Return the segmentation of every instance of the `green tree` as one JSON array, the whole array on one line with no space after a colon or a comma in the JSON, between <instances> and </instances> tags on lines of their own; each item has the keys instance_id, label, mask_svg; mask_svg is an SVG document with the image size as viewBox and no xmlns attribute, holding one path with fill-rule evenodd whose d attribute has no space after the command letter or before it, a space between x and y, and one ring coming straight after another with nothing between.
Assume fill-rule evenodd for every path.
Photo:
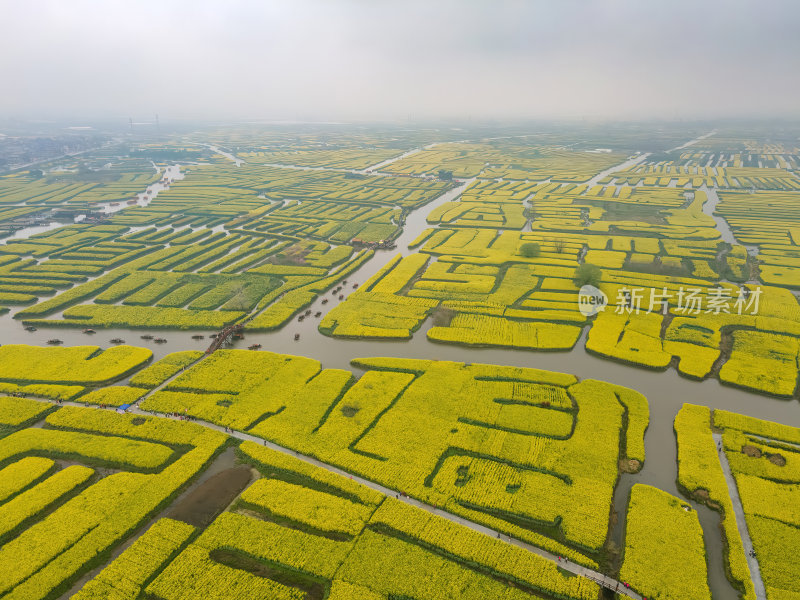
<instances>
[{"instance_id":1,"label":"green tree","mask_svg":"<svg viewBox=\"0 0 800 600\"><path fill-rule=\"evenodd\" d=\"M230 301L232 305L234 304L238 305L238 310L243 311L247 311L249 307L249 304L246 292L245 291L245 286L240 284L235 288L233 297Z\"/></svg>"},{"instance_id":2,"label":"green tree","mask_svg":"<svg viewBox=\"0 0 800 600\"><path fill-rule=\"evenodd\" d=\"M598 287L602 278L602 270L598 266L588 263L583 263L575 271L573 278L574 283L577 287L581 287L584 285L591 285Z\"/></svg>"},{"instance_id":3,"label":"green tree","mask_svg":"<svg viewBox=\"0 0 800 600\"><path fill-rule=\"evenodd\" d=\"M540 254L540 244L533 242L528 242L523 244L520 248L521 255L527 258L537 258Z\"/></svg>"}]
</instances>

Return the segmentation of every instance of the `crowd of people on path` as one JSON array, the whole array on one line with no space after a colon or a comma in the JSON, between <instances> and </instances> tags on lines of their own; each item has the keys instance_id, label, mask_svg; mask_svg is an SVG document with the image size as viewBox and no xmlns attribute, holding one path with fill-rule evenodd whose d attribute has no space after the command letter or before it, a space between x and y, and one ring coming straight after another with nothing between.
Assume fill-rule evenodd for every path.
<instances>
[{"instance_id":1,"label":"crowd of people on path","mask_svg":"<svg viewBox=\"0 0 800 600\"><path fill-rule=\"evenodd\" d=\"M179 412L173 412L175 413L170 413L167 415L173 418L177 418L178 420L189 421L194 421L197 419L193 416L191 416L187 414L177 413Z\"/></svg>"},{"instance_id":2,"label":"crowd of people on path","mask_svg":"<svg viewBox=\"0 0 800 600\"><path fill-rule=\"evenodd\" d=\"M197 419L185 413L173 412L166 415L180 420L193 421ZM569 561L567 557L557 556L558 564L568 564ZM27 395L19 391L9 394L15 396L25 397ZM396 494L396 498L407 497L406 492L400 492ZM224 426L225 433L233 433L232 427ZM752 557L755 557L755 551L751 549L748 554ZM63 399L56 399L55 401L58 405L63 403ZM630 585L626 582L622 582L625 588L630 589ZM100 404L99 408L104 409L108 406L104 404ZM722 452L722 444L718 443L718 450ZM501 540L501 533L497 531L497 538ZM617 583L615 592L619 589L620 582ZM154 415L155 411L144 411ZM265 438L263 442L266 447L267 443ZM642 600L648 600L643 595ZM184 366L181 370L182 372L185 368ZM354 479L351 475L349 479ZM299 455L298 451L294 452Z\"/></svg>"}]
</instances>

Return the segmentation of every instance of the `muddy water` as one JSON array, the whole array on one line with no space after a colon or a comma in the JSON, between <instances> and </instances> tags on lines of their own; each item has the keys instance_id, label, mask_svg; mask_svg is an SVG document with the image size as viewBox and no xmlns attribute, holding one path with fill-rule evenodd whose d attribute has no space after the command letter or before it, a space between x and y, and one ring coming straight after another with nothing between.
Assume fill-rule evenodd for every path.
<instances>
[{"instance_id":1,"label":"muddy water","mask_svg":"<svg viewBox=\"0 0 800 600\"><path fill-rule=\"evenodd\" d=\"M0 245L12 240L26 239L38 234L81 222L85 219L85 215L78 215L72 220L52 220L46 223L34 225L17 230L11 235L0 239ZM170 187L159 181L152 184L144 191L138 194L135 199L138 206L146 206L162 191ZM126 201L104 203L100 208L101 212L108 214L113 214L131 206ZM180 165L175 164L167 167L162 175L173 181L183 179L184 175L180 172ZM131 233L136 228L132 228Z\"/></svg>"},{"instance_id":2,"label":"muddy water","mask_svg":"<svg viewBox=\"0 0 800 600\"><path fill-rule=\"evenodd\" d=\"M97 328L97 334L83 334L80 328L62 327L41 327L35 332L25 331L21 322L12 318L12 313L0 316L0 344L22 344L45 345L49 339L56 338L62 340L65 345L97 345L103 348L111 346L110 340L116 338L124 339L127 344L143 346L152 349L155 361L170 353L182 350L204 350L212 343L209 337L215 330L185 331L170 329ZM338 295L346 295L353 291L352 284L356 282L363 284L393 257L399 253L409 255L408 245L428 226L425 216L430 210L457 197L473 180L469 179L407 216L402 234L396 240L397 250L377 250L374 256L347 279L348 283L338 294L325 293L310 307L314 313L320 310L324 314L339 302ZM245 340L239 342L233 347L244 348L254 343L262 343L265 350L279 343L289 353L299 353L297 344L301 342L305 346L314 339L318 345L323 344L330 348L331 356L338 354L333 347L341 342L321 335L316 328L319 320L312 317L299 324L296 320L280 330L269 333L247 335ZM140 339L143 334L168 340L166 344L157 344L151 340ZM294 342L293 337L296 332L302 333L300 342ZM193 339L195 335L203 336L202 339ZM221 225L211 230L223 230ZM322 298L329 300L326 304L322 304ZM58 318L57 313L49 318Z\"/></svg>"},{"instance_id":3,"label":"muddy water","mask_svg":"<svg viewBox=\"0 0 800 600\"><path fill-rule=\"evenodd\" d=\"M245 161L230 153L214 145L208 144L202 144L204 145L214 152L222 156L235 163L237 167L244 163Z\"/></svg>"},{"instance_id":4,"label":"muddy water","mask_svg":"<svg viewBox=\"0 0 800 600\"><path fill-rule=\"evenodd\" d=\"M162 191L169 189L169 184L161 183L161 179L158 181L148 186L146 190L138 194L137 193L135 205L145 207ZM162 174L161 172L161 177L173 181L183 179L185 175L180 170L180 165L176 165L167 166ZM131 206L126 202L117 202L104 205L102 211L107 214L113 214Z\"/></svg>"},{"instance_id":5,"label":"muddy water","mask_svg":"<svg viewBox=\"0 0 800 600\"><path fill-rule=\"evenodd\" d=\"M697 143L697 142L712 136L716 134L717 130L715 129L710 132L700 136L674 148L667 151L672 152L678 150L684 149Z\"/></svg>"},{"instance_id":6,"label":"muddy water","mask_svg":"<svg viewBox=\"0 0 800 600\"><path fill-rule=\"evenodd\" d=\"M250 466L240 465L219 472L208 478L179 501L174 502L165 516L169 518L182 521L199 528L206 528L224 510L229 507L232 503L250 482L253 476Z\"/></svg>"},{"instance_id":7,"label":"muddy water","mask_svg":"<svg viewBox=\"0 0 800 600\"><path fill-rule=\"evenodd\" d=\"M71 222L69 221L50 221L47 223L23 228L16 231L12 234L4 238L0 239L0 244L4 244L8 241L26 239L32 236L59 228L68 225L73 224L78 221Z\"/></svg>"},{"instance_id":8,"label":"muddy water","mask_svg":"<svg viewBox=\"0 0 800 600\"><path fill-rule=\"evenodd\" d=\"M414 148L399 155L385 160L366 168L361 171L365 173L367 172L378 171L383 168L393 163L404 159L408 157L416 154L422 151L422 148Z\"/></svg>"},{"instance_id":9,"label":"muddy water","mask_svg":"<svg viewBox=\"0 0 800 600\"><path fill-rule=\"evenodd\" d=\"M66 592L57 600L67 600L99 573L106 566L112 562L125 550L129 547L159 519L165 517L170 510L188 499L206 484L209 480L222 473L238 468L235 449L231 447L220 453L194 481L177 496L172 503L138 529L135 534L130 537L122 544L115 548L107 562L85 574Z\"/></svg>"},{"instance_id":10,"label":"muddy water","mask_svg":"<svg viewBox=\"0 0 800 600\"><path fill-rule=\"evenodd\" d=\"M711 216L714 220L717 228L720 232L722 240L731 244L736 244L737 242L732 231L729 226L726 220L715 212L720 199L715 188L704 185L699 190L705 191L707 195L707 199L702 208L703 212L707 215Z\"/></svg>"},{"instance_id":11,"label":"muddy water","mask_svg":"<svg viewBox=\"0 0 800 600\"><path fill-rule=\"evenodd\" d=\"M616 172L622 171L642 162L651 154L647 153L643 153L632 156L622 163L613 166L601 172L582 184L583 185L587 185L587 189L591 189L591 187L597 184L602 179Z\"/></svg>"},{"instance_id":12,"label":"muddy water","mask_svg":"<svg viewBox=\"0 0 800 600\"><path fill-rule=\"evenodd\" d=\"M405 358L421 358L530 367L576 374L583 379L591 378L615 383L638 390L648 398L651 416L649 428L645 437L647 456L643 469L638 475L622 475L615 498L615 508L622 518L613 535L621 541L624 524L625 509L630 488L635 482L648 483L680 497L676 486L676 444L672 426L676 414L684 402L724 409L800 427L800 402L774 399L723 386L716 380L697 382L683 378L673 369L663 372L655 372L595 357L583 351L584 335L572 351L548 353L496 348L469 348L430 342L425 335L431 324L429 320L409 341L342 340L325 337L317 331L319 320L312 315L318 311L324 314L339 303L338 294L347 295L353 291L353 282L361 285L395 255L411 253L408 246L428 225L424 219L431 209L456 197L462 189L455 189L410 215L394 251L377 251L372 259L350 276L340 292L324 294L311 305L312 316L299 323L296 318L279 331L248 334L233 347L242 348L258 342L264 350L310 357L319 360L325 368L349 368L352 358L382 356ZM168 343L161 346L138 339L143 330L117 329L101 330L94 336L83 335L76 329L50 328L32 333L23 331L21 324L7 316L0 317L0 343L44 344L50 337L59 337L68 345L97 344L107 348L110 338L121 337L131 344L150 346L158 358L175 351L189 349L205 349L209 342L207 332L185 332L149 330L149 334L167 339ZM735 599L737 595L724 577L718 514L696 505L704 531L709 559L709 580L715 600ZM713 212L715 193L709 189L709 202L705 208ZM191 339L194 334L206 334L203 340ZM294 334L300 334L300 340L294 341ZM617 166L607 171L612 172L623 167Z\"/></svg>"}]
</instances>

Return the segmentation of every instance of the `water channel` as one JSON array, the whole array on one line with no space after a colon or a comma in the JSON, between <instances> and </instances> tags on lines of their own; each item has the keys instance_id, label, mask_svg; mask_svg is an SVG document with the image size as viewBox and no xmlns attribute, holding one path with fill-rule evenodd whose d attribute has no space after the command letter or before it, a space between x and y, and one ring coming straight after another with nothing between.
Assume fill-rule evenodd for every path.
<instances>
[{"instance_id":1,"label":"water channel","mask_svg":"<svg viewBox=\"0 0 800 600\"><path fill-rule=\"evenodd\" d=\"M681 498L676 486L677 468L677 451L673 425L674 418L684 403L693 403L800 427L800 402L768 397L725 386L715 379L698 382L684 378L674 370L652 371L596 357L583 350L587 328L573 350L562 352L540 352L499 348L467 347L430 342L425 335L431 326L430 318L410 340L388 341L335 339L323 335L317 331L318 319L312 316L299 323L296 318L281 329L271 332L249 333L233 347L244 348L255 343L262 345L262 350L315 358L326 368L352 369L350 362L354 358L380 356L403 358L418 358L529 367L575 374L582 379L595 379L618 384L637 390L647 397L650 408L650 425L645 436L646 458L642 471L634 475L622 475L615 494L614 507L621 519L611 535L619 543L623 535L625 509L630 489L634 483L647 483ZM41 328L35 332L26 332L9 314L0 317L0 342L44 345L49 338L58 337L68 345L92 344L108 348L110 339L119 337L131 344L152 348L156 359L175 351L192 349L203 350L209 345L208 332L165 330L101 329L93 336L82 334L79 329L59 328ZM354 283L362 285L397 253L406 255L412 252L408 247L428 225L425 216L434 208L457 197L470 181L466 180L434 201L411 213L407 218L395 250L378 250L372 259L348 277L341 293L352 293ZM692 502L697 512L704 530L709 562L709 580L714 600L733 600L739 595L729 584L724 574L718 514ZM323 315L339 303L338 294L321 294L310 308L313 313L320 311ZM169 341L161 346L139 339L144 332ZM717 200L714 190L708 190L709 198L705 211L712 214ZM715 217L724 239L731 234L724 220ZM190 336L204 333L207 339L195 340ZM642 161L645 156L637 156L624 164ZM620 164L607 172L620 169Z\"/></svg>"}]
</instances>

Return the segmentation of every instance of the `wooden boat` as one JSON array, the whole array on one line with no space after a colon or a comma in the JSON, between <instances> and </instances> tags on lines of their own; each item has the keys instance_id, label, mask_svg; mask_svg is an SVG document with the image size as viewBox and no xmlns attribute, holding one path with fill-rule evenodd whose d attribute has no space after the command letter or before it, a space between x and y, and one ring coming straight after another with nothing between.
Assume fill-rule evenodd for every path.
<instances>
[{"instance_id":1,"label":"wooden boat","mask_svg":"<svg viewBox=\"0 0 800 600\"><path fill-rule=\"evenodd\" d=\"M97 332L93 329L89 328L84 328L82 331L82 333L87 334L94 334Z\"/></svg>"},{"instance_id":2,"label":"wooden boat","mask_svg":"<svg viewBox=\"0 0 800 600\"><path fill-rule=\"evenodd\" d=\"M33 326L30 325L23 328L27 331L32 332L33 332L37 331L37 328Z\"/></svg>"},{"instance_id":3,"label":"wooden boat","mask_svg":"<svg viewBox=\"0 0 800 600\"><path fill-rule=\"evenodd\" d=\"M297 341L300 339L300 334L298 333L297 332L294 336L294 340Z\"/></svg>"},{"instance_id":4,"label":"wooden boat","mask_svg":"<svg viewBox=\"0 0 800 600\"><path fill-rule=\"evenodd\" d=\"M114 338L110 340L111 343L116 344L124 344L125 342L125 340L120 338Z\"/></svg>"},{"instance_id":5,"label":"wooden boat","mask_svg":"<svg viewBox=\"0 0 800 600\"><path fill-rule=\"evenodd\" d=\"M260 344L253 344L248 347L249 350L257 350L261 348L263 346Z\"/></svg>"},{"instance_id":6,"label":"wooden boat","mask_svg":"<svg viewBox=\"0 0 800 600\"><path fill-rule=\"evenodd\" d=\"M146 335L141 335L140 338L146 340L152 340L153 338L153 336L149 334L144 334Z\"/></svg>"},{"instance_id":7,"label":"wooden boat","mask_svg":"<svg viewBox=\"0 0 800 600\"><path fill-rule=\"evenodd\" d=\"M191 335L192 339L199 340L204 339L204 336L199 334Z\"/></svg>"},{"instance_id":8,"label":"wooden boat","mask_svg":"<svg viewBox=\"0 0 800 600\"><path fill-rule=\"evenodd\" d=\"M165 343L168 341L164 338L155 338L154 341L156 343L163 344L161 343Z\"/></svg>"},{"instance_id":9,"label":"wooden boat","mask_svg":"<svg viewBox=\"0 0 800 600\"><path fill-rule=\"evenodd\" d=\"M59 345L63 343L63 341L59 339L55 339L55 338L47 341L47 344L52 345Z\"/></svg>"}]
</instances>

